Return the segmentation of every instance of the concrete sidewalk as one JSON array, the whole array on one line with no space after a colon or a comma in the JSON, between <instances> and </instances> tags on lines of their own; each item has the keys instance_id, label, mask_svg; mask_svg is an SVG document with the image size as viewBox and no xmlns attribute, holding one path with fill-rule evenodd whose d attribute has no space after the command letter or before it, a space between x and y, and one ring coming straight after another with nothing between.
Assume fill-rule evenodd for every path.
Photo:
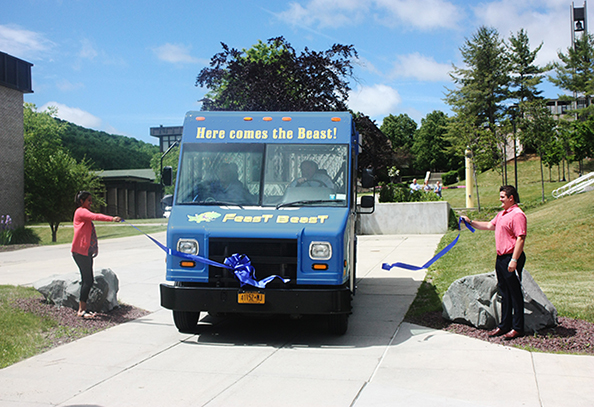
<instances>
[{"instance_id":1,"label":"concrete sidewalk","mask_svg":"<svg viewBox=\"0 0 594 407\"><path fill-rule=\"evenodd\" d=\"M107 406L313 406L550 406L594 406L594 357L533 353L405 323L402 320L425 273L394 269L388 273L380 268L382 263L424 264L433 254L441 235L412 235L408 236L360 236L358 251L358 288L348 333L341 337L331 337L322 332L316 321L260 321L216 320L204 315L195 335L177 333L170 312L159 306L158 285L164 278L164 255L142 236L102 241L94 269L108 267L115 271L120 281L119 300L152 311L148 316L81 339L0 370L0 406L65 406L84 405ZM0 283L29 285L43 277L77 271L67 245L0 253ZM154 234L157 239L164 240L164 234Z\"/></svg>"}]
</instances>

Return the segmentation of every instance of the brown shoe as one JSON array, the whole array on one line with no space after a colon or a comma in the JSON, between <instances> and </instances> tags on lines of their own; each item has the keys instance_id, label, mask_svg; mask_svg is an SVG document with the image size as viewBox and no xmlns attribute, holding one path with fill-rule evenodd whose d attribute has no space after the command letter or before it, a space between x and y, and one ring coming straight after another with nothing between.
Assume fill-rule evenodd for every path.
<instances>
[{"instance_id":1,"label":"brown shoe","mask_svg":"<svg viewBox=\"0 0 594 407\"><path fill-rule=\"evenodd\" d=\"M491 337L496 337L501 336L507 333L508 331L502 329L498 327L494 330L490 332L488 336Z\"/></svg>"},{"instance_id":2,"label":"brown shoe","mask_svg":"<svg viewBox=\"0 0 594 407\"><path fill-rule=\"evenodd\" d=\"M523 333L520 332L512 329L511 331L504 335L504 339L507 340L511 340L523 336Z\"/></svg>"}]
</instances>

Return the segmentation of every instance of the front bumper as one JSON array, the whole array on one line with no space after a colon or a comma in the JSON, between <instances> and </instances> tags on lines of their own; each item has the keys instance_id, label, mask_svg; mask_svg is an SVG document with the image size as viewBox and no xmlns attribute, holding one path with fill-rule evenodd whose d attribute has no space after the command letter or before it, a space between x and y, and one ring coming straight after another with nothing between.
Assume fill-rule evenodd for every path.
<instances>
[{"instance_id":1,"label":"front bumper","mask_svg":"<svg viewBox=\"0 0 594 407\"><path fill-rule=\"evenodd\" d=\"M193 287L174 286L167 284L160 284L161 305L165 308L176 311L200 312L201 311L227 313L248 313L317 315L342 314L349 314L351 310L351 293L348 287L312 289L258 289L254 288L244 289L191 286ZM256 291L265 294L265 304L238 304L238 293L245 291Z\"/></svg>"}]
</instances>

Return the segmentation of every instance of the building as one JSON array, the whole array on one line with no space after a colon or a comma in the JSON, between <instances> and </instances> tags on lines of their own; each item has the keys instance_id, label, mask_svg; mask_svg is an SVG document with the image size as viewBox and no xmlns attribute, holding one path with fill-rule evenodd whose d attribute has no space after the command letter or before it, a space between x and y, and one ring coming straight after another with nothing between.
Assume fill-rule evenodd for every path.
<instances>
[{"instance_id":1,"label":"building","mask_svg":"<svg viewBox=\"0 0 594 407\"><path fill-rule=\"evenodd\" d=\"M151 169L130 169L126 170L109 170L98 173L105 188L105 195L104 197L106 204L100 211L105 214L113 216L119 216L125 219L142 219L162 217L163 211L160 203L162 192L162 188L160 184L155 183L155 172Z\"/></svg>"},{"instance_id":2,"label":"building","mask_svg":"<svg viewBox=\"0 0 594 407\"><path fill-rule=\"evenodd\" d=\"M165 126L161 126L157 127L150 127L150 135L159 138L160 153L164 153L177 141L181 141L182 136L183 128L182 126Z\"/></svg>"},{"instance_id":3,"label":"building","mask_svg":"<svg viewBox=\"0 0 594 407\"><path fill-rule=\"evenodd\" d=\"M24 133L23 112L24 94L33 92L31 82L31 70L32 64L0 51L0 169L0 215L4 216L9 215L14 227L24 226L25 221L24 194Z\"/></svg>"},{"instance_id":4,"label":"building","mask_svg":"<svg viewBox=\"0 0 594 407\"><path fill-rule=\"evenodd\" d=\"M564 116L568 114L572 111L578 109L582 109L586 107L586 102L585 98L579 98L576 100L572 100L548 99L546 103L547 108L551 111L551 113L557 117Z\"/></svg>"}]
</instances>

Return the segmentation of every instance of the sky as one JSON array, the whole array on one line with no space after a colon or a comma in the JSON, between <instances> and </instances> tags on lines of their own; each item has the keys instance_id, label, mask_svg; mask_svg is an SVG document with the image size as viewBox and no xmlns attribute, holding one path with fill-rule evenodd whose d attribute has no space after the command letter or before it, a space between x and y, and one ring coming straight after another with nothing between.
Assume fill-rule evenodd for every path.
<instances>
[{"instance_id":1,"label":"sky","mask_svg":"<svg viewBox=\"0 0 594 407\"><path fill-rule=\"evenodd\" d=\"M32 68L33 94L24 94L24 101L35 104L40 112L51 106L58 107L58 117L85 127L131 137L154 144L159 140L149 135L150 127L182 125L185 112L199 109L207 89L194 86L198 73L209 64L211 57L222 50L221 43L237 49L248 49L260 40L283 36L299 54L304 48L324 52L334 44L353 45L359 55L354 62L354 77L350 82L349 108L369 115L379 126L386 115L407 113L420 127L422 118L436 109L452 114L444 100L445 92L455 87L449 75L453 66L463 67L459 48L483 25L497 29L501 37L506 39L523 28L527 31L532 49L543 43L536 62L541 65L557 60L558 51L566 52L571 42L570 9L572 2L567 0L510 0L488 1L464 0L215 0L134 1L130 0L0 0L0 50L34 64ZM563 91L546 82L541 86L545 97L554 98ZM583 1L576 1L574 7L583 7Z\"/></svg>"}]
</instances>

